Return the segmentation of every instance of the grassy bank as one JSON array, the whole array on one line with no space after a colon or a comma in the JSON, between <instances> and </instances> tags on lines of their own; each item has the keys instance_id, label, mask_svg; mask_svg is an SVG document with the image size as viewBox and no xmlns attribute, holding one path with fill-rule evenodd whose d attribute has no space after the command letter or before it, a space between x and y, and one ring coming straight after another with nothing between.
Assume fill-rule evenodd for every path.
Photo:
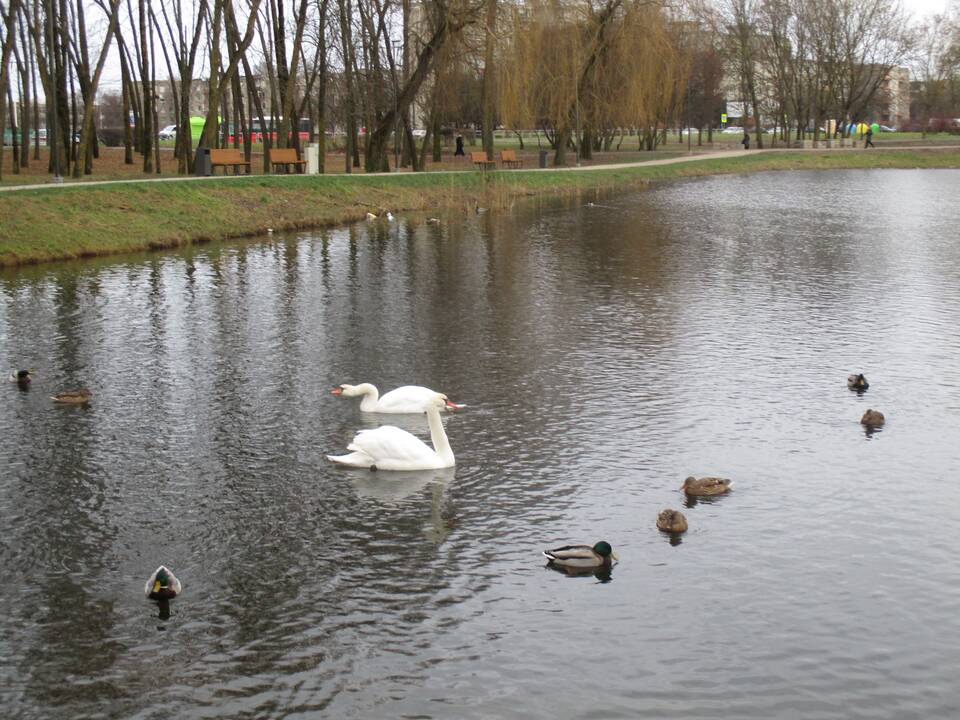
<instances>
[{"instance_id":1,"label":"grassy bank","mask_svg":"<svg viewBox=\"0 0 960 720\"><path fill-rule=\"evenodd\" d=\"M744 154L734 158L705 159L690 163L584 171L530 172L526 171L405 174L392 176L262 176L225 180L116 184L0 193L0 266L172 247L216 239L245 237L264 233L267 229L286 230L343 223L362 218L369 211L426 210L434 214L468 212L477 204L495 209L509 207L519 196L634 187L666 180L707 175L776 170L874 168L960 168L960 153L935 151L872 151L849 152Z\"/></svg>"}]
</instances>

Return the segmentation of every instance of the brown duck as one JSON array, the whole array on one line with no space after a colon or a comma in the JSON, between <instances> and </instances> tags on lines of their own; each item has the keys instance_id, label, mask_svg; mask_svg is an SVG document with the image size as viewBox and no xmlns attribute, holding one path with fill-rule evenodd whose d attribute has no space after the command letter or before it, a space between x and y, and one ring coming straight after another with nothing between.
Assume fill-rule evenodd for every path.
<instances>
[{"instance_id":1,"label":"brown duck","mask_svg":"<svg viewBox=\"0 0 960 720\"><path fill-rule=\"evenodd\" d=\"M659 513L656 524L658 529L663 532L675 534L679 534L685 532L688 528L687 520L681 512L671 509L665 509Z\"/></svg>"},{"instance_id":2,"label":"brown duck","mask_svg":"<svg viewBox=\"0 0 960 720\"><path fill-rule=\"evenodd\" d=\"M710 477L696 478L691 476L686 478L681 488L686 494L693 496L712 496L726 493L732 485L731 480L714 477Z\"/></svg>"},{"instance_id":3,"label":"brown duck","mask_svg":"<svg viewBox=\"0 0 960 720\"><path fill-rule=\"evenodd\" d=\"M885 418L882 412L871 409L867 409L860 420L861 424L871 427L879 427L885 424Z\"/></svg>"},{"instance_id":4,"label":"brown duck","mask_svg":"<svg viewBox=\"0 0 960 720\"><path fill-rule=\"evenodd\" d=\"M69 391L50 397L53 401L58 403L79 405L88 403L92 395L89 389L84 388L78 391Z\"/></svg>"}]
</instances>

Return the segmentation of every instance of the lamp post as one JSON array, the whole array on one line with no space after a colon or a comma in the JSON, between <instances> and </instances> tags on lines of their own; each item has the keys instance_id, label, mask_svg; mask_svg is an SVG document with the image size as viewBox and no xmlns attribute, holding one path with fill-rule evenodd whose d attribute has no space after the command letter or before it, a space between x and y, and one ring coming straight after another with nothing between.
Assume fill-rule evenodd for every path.
<instances>
[{"instance_id":1,"label":"lamp post","mask_svg":"<svg viewBox=\"0 0 960 720\"><path fill-rule=\"evenodd\" d=\"M57 96L56 59L53 47L53 26L54 20L52 16L53 8L52 2L48 6L47 22L48 46L50 50L50 78L52 108L48 113L51 127L47 132L50 149L54 174L53 183L62 183L63 179L60 173L59 153L57 143Z\"/></svg>"},{"instance_id":2,"label":"lamp post","mask_svg":"<svg viewBox=\"0 0 960 720\"><path fill-rule=\"evenodd\" d=\"M402 45L402 41L394 40L393 39L392 43L394 49L393 58L394 96L394 110L395 114L394 131L394 154L395 158L394 169L395 173L400 171L399 146L399 129L400 121L398 104L399 86L397 79L396 61L398 54L398 46Z\"/></svg>"}]
</instances>

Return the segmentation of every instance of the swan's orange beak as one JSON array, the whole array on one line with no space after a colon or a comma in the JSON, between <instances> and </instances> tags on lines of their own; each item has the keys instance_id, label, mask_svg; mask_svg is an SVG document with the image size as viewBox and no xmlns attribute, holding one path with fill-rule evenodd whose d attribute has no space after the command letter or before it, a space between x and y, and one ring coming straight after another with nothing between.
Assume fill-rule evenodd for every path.
<instances>
[{"instance_id":1,"label":"swan's orange beak","mask_svg":"<svg viewBox=\"0 0 960 720\"><path fill-rule=\"evenodd\" d=\"M454 403L447 399L445 399L445 405L448 410L457 410L461 409L466 406Z\"/></svg>"},{"instance_id":2,"label":"swan's orange beak","mask_svg":"<svg viewBox=\"0 0 960 720\"><path fill-rule=\"evenodd\" d=\"M336 387L331 390L331 394L335 396L340 396L343 392L342 388L338 387Z\"/></svg>"}]
</instances>

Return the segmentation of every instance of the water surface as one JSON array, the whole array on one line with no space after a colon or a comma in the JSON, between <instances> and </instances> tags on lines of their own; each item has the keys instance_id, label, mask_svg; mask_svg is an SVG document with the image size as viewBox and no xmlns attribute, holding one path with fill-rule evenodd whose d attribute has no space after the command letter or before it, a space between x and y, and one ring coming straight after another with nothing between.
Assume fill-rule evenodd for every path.
<instances>
[{"instance_id":1,"label":"water surface","mask_svg":"<svg viewBox=\"0 0 960 720\"><path fill-rule=\"evenodd\" d=\"M417 218L240 244L30 269L0 275L0 344L5 364L37 372L29 393L9 383L0 405L0 599L0 695L16 717L445 718L867 718L952 717L960 711L956 672L960 658L960 489L954 478L960 455L960 256L958 171L858 171L725 177L666 185L647 192L575 197L427 225ZM390 421L427 437L424 419L360 415L356 402L328 394L338 382L428 385L470 406L445 422L458 462L455 470L396 475L332 468L323 454L342 451L356 430ZM609 583L545 570L539 552L548 546L607 539L622 557ZM142 595L143 580L162 561L177 571L186 589L166 621ZM734 492L714 501L686 502L678 488L689 473L733 477ZM691 529L678 544L657 532L654 518L666 506L684 510ZM89 408L54 407L48 395L86 384L95 394ZM868 406L886 413L887 427L869 434L857 421ZM859 396L844 385L852 371L864 371L872 387Z\"/></svg>"}]
</instances>

